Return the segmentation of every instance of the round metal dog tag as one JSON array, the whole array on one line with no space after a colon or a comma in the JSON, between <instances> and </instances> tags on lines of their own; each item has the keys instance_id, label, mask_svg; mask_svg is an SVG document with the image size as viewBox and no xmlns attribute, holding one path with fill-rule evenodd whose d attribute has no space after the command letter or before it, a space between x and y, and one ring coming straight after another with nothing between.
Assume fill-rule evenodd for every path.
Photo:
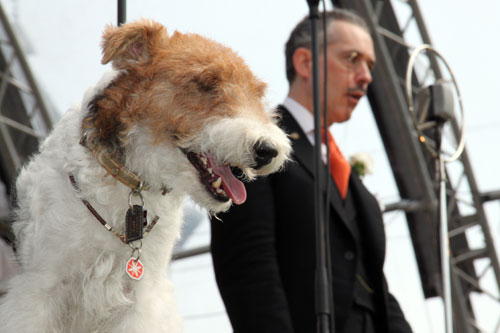
<instances>
[{"instance_id":1,"label":"round metal dog tag","mask_svg":"<svg viewBox=\"0 0 500 333\"><path fill-rule=\"evenodd\" d=\"M127 261L126 268L126 272L128 276L132 279L136 280L140 280L142 278L144 271L144 266L140 260L134 257L132 257Z\"/></svg>"}]
</instances>

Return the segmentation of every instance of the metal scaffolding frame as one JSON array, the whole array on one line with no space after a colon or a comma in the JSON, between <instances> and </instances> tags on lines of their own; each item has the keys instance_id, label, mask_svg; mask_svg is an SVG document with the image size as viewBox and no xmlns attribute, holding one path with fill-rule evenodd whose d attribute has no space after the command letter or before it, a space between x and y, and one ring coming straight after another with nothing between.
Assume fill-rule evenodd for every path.
<instances>
[{"instance_id":1,"label":"metal scaffolding frame","mask_svg":"<svg viewBox=\"0 0 500 333\"><path fill-rule=\"evenodd\" d=\"M399 21L393 6L394 1L360 0L332 0L333 6L352 9L366 19L372 33L377 61L368 95L374 116L389 159L402 201L389 206L390 210L401 209L405 211L424 291L426 297L442 295L438 235L437 187L433 181L436 169L435 162L418 142L418 135L413 126L404 93L406 66L413 47L407 43L405 36L412 28L420 34L419 44L432 44L416 0L399 1L397 5L405 6L410 15L404 20ZM499 200L499 191L480 194L466 150L459 160L446 168L448 176L447 195L451 257L452 297L454 324L454 331L461 333L477 332L481 330L475 318L471 293L481 293L500 303L500 271L498 259L483 205L486 200ZM431 53L418 71L437 81L443 77L439 61ZM466 234L472 231L483 239L483 244L477 248L470 248ZM496 291L486 287L483 281L488 274L493 277ZM452 121L452 136L458 137L458 125ZM415 91L421 87L420 78L413 81Z\"/></svg>"},{"instance_id":2,"label":"metal scaffolding frame","mask_svg":"<svg viewBox=\"0 0 500 333\"><path fill-rule=\"evenodd\" d=\"M38 147L40 140L44 138L51 129L53 121L49 113L17 39L10 23L1 5L0 6L0 138L0 178L10 194L12 184L21 166Z\"/></svg>"}]
</instances>

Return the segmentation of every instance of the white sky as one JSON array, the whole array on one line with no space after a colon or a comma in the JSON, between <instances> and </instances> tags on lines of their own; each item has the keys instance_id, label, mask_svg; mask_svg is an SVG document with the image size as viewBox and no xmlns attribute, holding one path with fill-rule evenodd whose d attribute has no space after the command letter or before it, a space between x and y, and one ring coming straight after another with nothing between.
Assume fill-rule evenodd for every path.
<instances>
[{"instance_id":1,"label":"white sky","mask_svg":"<svg viewBox=\"0 0 500 333\"><path fill-rule=\"evenodd\" d=\"M435 48L446 58L454 72L462 93L466 113L467 149L480 190L500 190L500 175L497 171L500 159L497 147L500 140L500 115L497 96L500 90L498 60L499 49L498 42L500 2L492 0L474 2L462 0L418 0ZM165 25L169 31L196 32L212 38L236 50L249 64L256 74L269 84L269 104L273 106L282 101L287 91L284 69L283 46L291 29L308 11L306 0L260 0L246 1L222 0L200 1L128 0L127 21L142 17L154 19ZM25 34L27 43L33 51L28 58L38 82L48 95L57 109L62 113L73 103L78 103L87 87L95 83L109 67L100 65L100 36L105 24L116 24L116 1L90 0L71 1L1 0L2 6ZM388 243L385 269L391 289L400 302L416 333L443 332L440 300L423 301L406 225L399 212L385 215ZM223 333L231 331L213 280L210 257L205 255L198 258L176 263L172 266L172 274L176 287L179 305L186 318L186 332L212 332ZM399 198L371 112L364 101L348 124L334 127L334 133L346 157L361 150L370 153L375 161L374 174L366 177L365 184L385 203L391 203ZM500 316L499 305L483 297L474 301L481 308L476 314L485 331L492 332ZM491 230L499 248L500 224L499 203L495 202L486 205ZM205 222L197 231L190 244L207 244L209 229ZM392 1L395 6L404 7L400 1ZM478 241L472 234L471 241Z\"/></svg>"}]
</instances>

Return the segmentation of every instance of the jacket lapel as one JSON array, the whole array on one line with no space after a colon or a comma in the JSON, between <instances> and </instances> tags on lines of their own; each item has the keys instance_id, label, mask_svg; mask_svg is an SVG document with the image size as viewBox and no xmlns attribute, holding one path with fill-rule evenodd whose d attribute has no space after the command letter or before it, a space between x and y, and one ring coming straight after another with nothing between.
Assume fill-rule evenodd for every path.
<instances>
[{"instance_id":1,"label":"jacket lapel","mask_svg":"<svg viewBox=\"0 0 500 333\"><path fill-rule=\"evenodd\" d=\"M314 176L313 151L313 147L297 122L284 106L278 106L278 111L281 115L280 127L288 134L292 142L295 161L304 167L313 178ZM345 215L343 207L341 206L342 200L333 180L330 175L329 186L330 184L330 196L329 201L335 211L341 218L343 222L352 233L351 228Z\"/></svg>"},{"instance_id":2,"label":"jacket lapel","mask_svg":"<svg viewBox=\"0 0 500 333\"><path fill-rule=\"evenodd\" d=\"M287 109L280 105L278 107L278 111L281 116L280 127L287 133L289 137L292 142L293 148L293 153L295 161L302 165L308 172L312 176L314 175L313 160L313 148L306 136L306 135L293 117L288 111Z\"/></svg>"}]
</instances>

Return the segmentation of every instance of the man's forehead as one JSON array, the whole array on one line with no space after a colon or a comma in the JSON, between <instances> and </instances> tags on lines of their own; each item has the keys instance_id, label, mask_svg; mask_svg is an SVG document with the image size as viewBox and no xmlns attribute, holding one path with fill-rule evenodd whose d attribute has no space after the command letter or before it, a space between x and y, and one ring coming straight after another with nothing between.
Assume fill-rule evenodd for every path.
<instances>
[{"instance_id":1,"label":"man's forehead","mask_svg":"<svg viewBox=\"0 0 500 333\"><path fill-rule=\"evenodd\" d=\"M361 27L352 23L342 21L338 21L333 23L329 30L330 35L328 37L328 44L338 52L356 52L374 61L375 57L372 38L368 31Z\"/></svg>"},{"instance_id":2,"label":"man's forehead","mask_svg":"<svg viewBox=\"0 0 500 333\"><path fill-rule=\"evenodd\" d=\"M356 24L345 21L334 21L327 30L328 38L328 42L336 42L341 40L345 42L365 39L371 41L372 39L369 31L364 28Z\"/></svg>"}]
</instances>

